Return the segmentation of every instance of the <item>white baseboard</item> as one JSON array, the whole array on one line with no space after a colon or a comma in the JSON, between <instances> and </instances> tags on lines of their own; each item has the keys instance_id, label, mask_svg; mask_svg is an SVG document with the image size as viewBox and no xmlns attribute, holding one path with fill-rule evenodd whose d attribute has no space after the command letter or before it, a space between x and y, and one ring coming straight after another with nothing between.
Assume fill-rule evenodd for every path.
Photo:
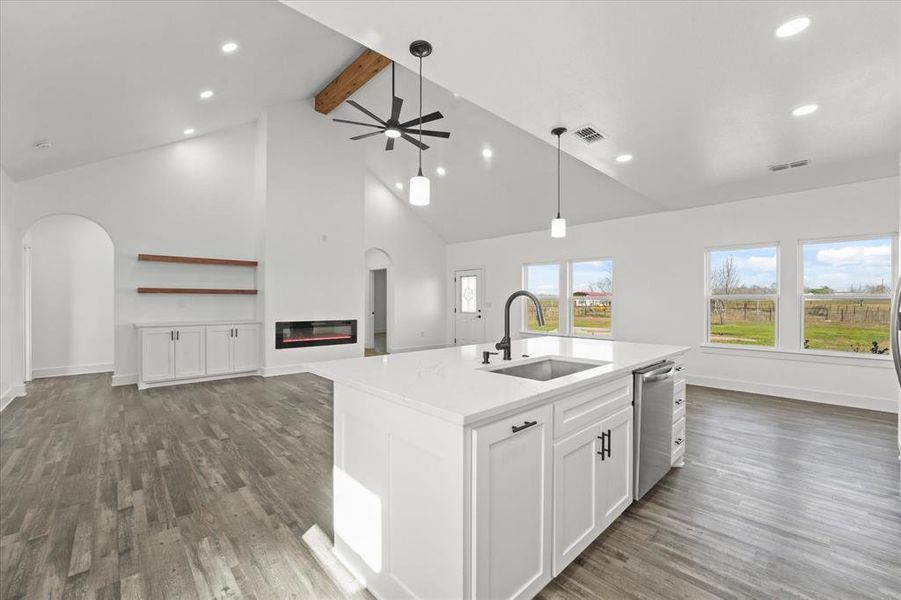
<instances>
[{"instance_id":1,"label":"white baseboard","mask_svg":"<svg viewBox=\"0 0 901 600\"><path fill-rule=\"evenodd\" d=\"M759 394L834 405L893 413L898 413L898 406L897 401L869 396L845 394L797 387L765 384L757 382L741 381L728 378L723 378L688 374L686 378L688 384L721 389Z\"/></svg>"},{"instance_id":2,"label":"white baseboard","mask_svg":"<svg viewBox=\"0 0 901 600\"><path fill-rule=\"evenodd\" d=\"M136 374L123 374L125 375L114 374L111 378L111 386L115 387L117 386L132 385L137 384L138 379Z\"/></svg>"},{"instance_id":3,"label":"white baseboard","mask_svg":"<svg viewBox=\"0 0 901 600\"><path fill-rule=\"evenodd\" d=\"M87 374L111 372L115 369L113 363L96 363L92 364L39 368L32 369L32 378L35 379L62 376Z\"/></svg>"},{"instance_id":4,"label":"white baseboard","mask_svg":"<svg viewBox=\"0 0 901 600\"><path fill-rule=\"evenodd\" d=\"M309 372L308 366L304 362L299 364L288 365L273 367L265 367L262 371L263 377L269 377L302 373Z\"/></svg>"},{"instance_id":5,"label":"white baseboard","mask_svg":"<svg viewBox=\"0 0 901 600\"><path fill-rule=\"evenodd\" d=\"M26 389L24 384L15 384L10 387L0 395L0 411L6 408L15 398L26 395Z\"/></svg>"},{"instance_id":6,"label":"white baseboard","mask_svg":"<svg viewBox=\"0 0 901 600\"><path fill-rule=\"evenodd\" d=\"M390 353L401 353L418 351L436 349L449 347L454 344L450 344L444 343L442 344L435 344L414 346L396 347L389 348L388 351Z\"/></svg>"}]
</instances>

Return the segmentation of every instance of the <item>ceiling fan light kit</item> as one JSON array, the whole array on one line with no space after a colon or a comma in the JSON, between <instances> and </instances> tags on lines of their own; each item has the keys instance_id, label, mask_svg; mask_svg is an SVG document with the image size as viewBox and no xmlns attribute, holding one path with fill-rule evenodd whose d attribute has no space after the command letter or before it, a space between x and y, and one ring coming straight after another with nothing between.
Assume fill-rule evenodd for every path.
<instances>
[{"instance_id":1,"label":"ceiling fan light kit","mask_svg":"<svg viewBox=\"0 0 901 600\"><path fill-rule=\"evenodd\" d=\"M396 139L402 139L417 147L419 152L419 165L418 174L410 179L409 198L411 205L422 206L428 205L430 200L430 180L422 174L422 152L430 147L422 142L422 136L449 138L451 133L445 131L423 130L421 125L444 118L440 111L435 111L427 115L422 116L422 58L429 56L432 52L432 44L423 40L418 40L411 43L409 49L412 55L419 59L419 117L405 122L399 121L404 100L396 95L395 86L395 64L392 60L391 91L392 102L390 116L384 120L352 99L346 102L376 122L370 123L336 118L332 121L372 128L376 130L351 137L350 140L360 140L383 134L386 138L385 151L393 151Z\"/></svg>"},{"instance_id":2,"label":"ceiling fan light kit","mask_svg":"<svg viewBox=\"0 0 901 600\"><path fill-rule=\"evenodd\" d=\"M566 237L566 219L561 217L561 136L568 130L564 127L556 127L550 132L557 137L557 215L551 222L551 237L556 238L562 238Z\"/></svg>"}]
</instances>

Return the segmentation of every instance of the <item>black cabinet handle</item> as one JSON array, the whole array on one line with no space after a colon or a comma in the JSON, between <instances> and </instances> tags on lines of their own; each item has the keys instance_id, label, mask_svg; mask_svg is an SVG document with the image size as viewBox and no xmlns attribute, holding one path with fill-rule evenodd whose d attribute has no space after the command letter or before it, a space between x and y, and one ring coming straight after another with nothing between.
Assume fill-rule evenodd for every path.
<instances>
[{"instance_id":1,"label":"black cabinet handle","mask_svg":"<svg viewBox=\"0 0 901 600\"><path fill-rule=\"evenodd\" d=\"M237 339L238 335L238 329L236 326L235 331L235 336Z\"/></svg>"},{"instance_id":2,"label":"black cabinet handle","mask_svg":"<svg viewBox=\"0 0 901 600\"><path fill-rule=\"evenodd\" d=\"M537 421L525 421L523 425L519 426L512 426L512 433L516 433L531 427L537 425Z\"/></svg>"},{"instance_id":3,"label":"black cabinet handle","mask_svg":"<svg viewBox=\"0 0 901 600\"><path fill-rule=\"evenodd\" d=\"M174 341L174 331L170 331L170 341Z\"/></svg>"},{"instance_id":4,"label":"black cabinet handle","mask_svg":"<svg viewBox=\"0 0 901 600\"><path fill-rule=\"evenodd\" d=\"M680 438L674 441L674 445L679 446L684 442L683 438Z\"/></svg>"},{"instance_id":5,"label":"black cabinet handle","mask_svg":"<svg viewBox=\"0 0 901 600\"><path fill-rule=\"evenodd\" d=\"M675 400L674 404L677 406L679 406L684 403L684 399L680 398L680 399Z\"/></svg>"},{"instance_id":6,"label":"black cabinet handle","mask_svg":"<svg viewBox=\"0 0 901 600\"><path fill-rule=\"evenodd\" d=\"M597 454L601 456L602 462L606 458L610 458L611 446L611 441L612 437L610 428L606 432L602 432L601 436L597 436L601 441L601 450Z\"/></svg>"},{"instance_id":7,"label":"black cabinet handle","mask_svg":"<svg viewBox=\"0 0 901 600\"><path fill-rule=\"evenodd\" d=\"M180 333L177 329L176 332L176 338L175 338L177 342L179 339L179 333Z\"/></svg>"}]
</instances>

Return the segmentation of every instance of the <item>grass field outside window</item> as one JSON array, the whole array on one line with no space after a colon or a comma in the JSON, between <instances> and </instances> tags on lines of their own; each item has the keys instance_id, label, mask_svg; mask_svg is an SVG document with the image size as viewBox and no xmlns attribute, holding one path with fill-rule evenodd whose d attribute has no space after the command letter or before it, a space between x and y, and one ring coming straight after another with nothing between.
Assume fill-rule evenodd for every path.
<instances>
[{"instance_id":1,"label":"grass field outside window","mask_svg":"<svg viewBox=\"0 0 901 600\"><path fill-rule=\"evenodd\" d=\"M768 347L775 348L777 344L778 290L778 248L774 245L752 247L712 249L707 252L707 342L713 344Z\"/></svg>"}]
</instances>

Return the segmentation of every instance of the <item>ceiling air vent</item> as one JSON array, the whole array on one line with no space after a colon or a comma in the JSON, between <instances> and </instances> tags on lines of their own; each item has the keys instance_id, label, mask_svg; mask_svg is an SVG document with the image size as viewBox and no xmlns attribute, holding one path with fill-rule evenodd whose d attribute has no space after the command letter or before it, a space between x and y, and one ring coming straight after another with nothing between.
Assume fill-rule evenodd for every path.
<instances>
[{"instance_id":1,"label":"ceiling air vent","mask_svg":"<svg viewBox=\"0 0 901 600\"><path fill-rule=\"evenodd\" d=\"M794 168L806 166L810 163L809 158L804 160L795 161L788 163L784 163L772 165L768 167L769 170L775 172L782 171Z\"/></svg>"},{"instance_id":2,"label":"ceiling air vent","mask_svg":"<svg viewBox=\"0 0 901 600\"><path fill-rule=\"evenodd\" d=\"M576 128L572 134L581 139L586 145L605 140L607 136L594 126L589 124Z\"/></svg>"}]
</instances>

